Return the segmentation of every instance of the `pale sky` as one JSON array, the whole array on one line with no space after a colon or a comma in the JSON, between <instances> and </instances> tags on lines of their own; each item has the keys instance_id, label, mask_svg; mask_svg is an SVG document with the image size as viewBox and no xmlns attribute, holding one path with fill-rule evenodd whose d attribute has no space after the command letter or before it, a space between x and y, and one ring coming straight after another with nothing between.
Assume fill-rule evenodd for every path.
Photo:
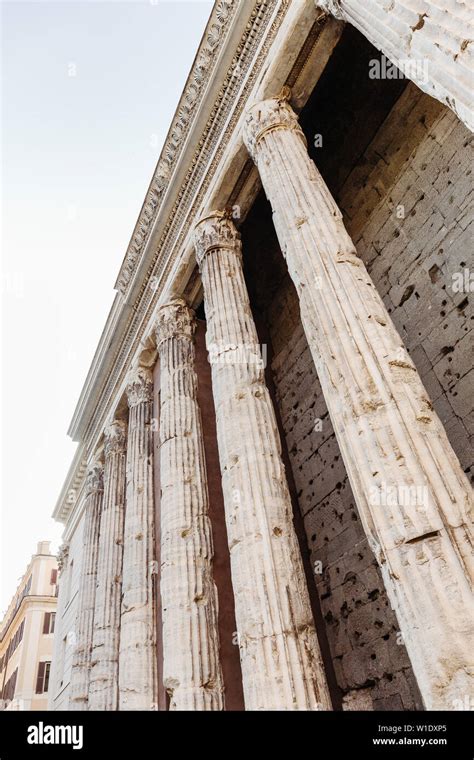
<instances>
[{"instance_id":1,"label":"pale sky","mask_svg":"<svg viewBox=\"0 0 474 760\"><path fill-rule=\"evenodd\" d=\"M52 540L54 550L59 547L63 528L50 517L77 446L65 435L114 296L113 286L172 117L212 7L208 0L162 0L21 2L1 2L2 22L2 291L2 475L0 613L4 612L39 540Z\"/></svg>"}]
</instances>

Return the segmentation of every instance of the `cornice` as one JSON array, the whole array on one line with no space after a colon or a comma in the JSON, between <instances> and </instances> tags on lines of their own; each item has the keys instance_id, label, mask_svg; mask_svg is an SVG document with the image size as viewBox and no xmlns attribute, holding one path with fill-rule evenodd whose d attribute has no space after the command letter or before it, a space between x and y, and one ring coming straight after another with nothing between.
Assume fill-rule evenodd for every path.
<instances>
[{"instance_id":1,"label":"cornice","mask_svg":"<svg viewBox=\"0 0 474 760\"><path fill-rule=\"evenodd\" d=\"M65 524L71 512L79 500L86 484L87 466L87 461L85 451L85 447L81 444L77 448L63 485L62 489L57 500L52 517L57 521Z\"/></svg>"},{"instance_id":2,"label":"cornice","mask_svg":"<svg viewBox=\"0 0 474 760\"><path fill-rule=\"evenodd\" d=\"M218 0L214 6L166 138L154 173L143 204L114 288L124 295L128 289L141 254L145 246L169 185L172 181L174 170L191 127L198 114L200 101L211 78L215 73L219 54L225 43L234 18L242 8L243 3L238 0ZM243 1L249 6L248 0Z\"/></svg>"},{"instance_id":3,"label":"cornice","mask_svg":"<svg viewBox=\"0 0 474 760\"><path fill-rule=\"evenodd\" d=\"M6 626L0 631L0 647L3 647L3 643L8 636L13 627L17 625L22 614L26 613L27 608L33 608L37 605L51 604L55 608L57 605L58 597L51 595L26 595L20 603L13 616Z\"/></svg>"},{"instance_id":4,"label":"cornice","mask_svg":"<svg viewBox=\"0 0 474 760\"><path fill-rule=\"evenodd\" d=\"M234 183L245 186L258 184L251 160L243 146L240 125L246 106L264 86L272 92L278 91L287 78L299 82L298 99L301 107L321 73L338 37L338 22L322 17L313 4L302 0L241 0L218 54L214 75L202 95L167 187L135 264L125 294L117 294L69 429L69 435L82 442L83 459L89 459L117 401L126 390L127 373L148 340L157 307L166 296L166 289L175 273L191 266L192 232L211 196L234 193ZM222 176L230 166L238 172L231 187ZM68 511L58 503L55 512L56 519L64 520ZM66 482L73 482L72 466ZM65 486L65 494L75 485ZM224 191L217 190L224 181Z\"/></svg>"},{"instance_id":5,"label":"cornice","mask_svg":"<svg viewBox=\"0 0 474 760\"><path fill-rule=\"evenodd\" d=\"M291 3L303 6L307 0L240 0L231 4L237 6L216 53L215 71L194 110L193 120L183 140L180 154L176 153L174 168L167 187L154 213L153 221L137 255L124 293L117 293L72 420L68 432L75 441L95 436L92 416L103 425L102 409L110 400L110 388L114 392L123 382L123 372L117 373L130 360L131 340L143 334L143 322L156 307L162 283L173 264L190 221L216 170L224 150L231 137L255 80L266 59L266 55ZM197 61L206 38L206 34L196 57Z\"/></svg>"}]
</instances>

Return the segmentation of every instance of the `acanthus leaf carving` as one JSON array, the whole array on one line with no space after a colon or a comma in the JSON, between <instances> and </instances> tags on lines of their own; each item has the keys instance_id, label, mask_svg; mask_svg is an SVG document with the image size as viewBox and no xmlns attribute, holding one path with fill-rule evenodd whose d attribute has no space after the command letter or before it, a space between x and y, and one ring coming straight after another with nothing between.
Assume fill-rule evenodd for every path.
<instances>
[{"instance_id":1,"label":"acanthus leaf carving","mask_svg":"<svg viewBox=\"0 0 474 760\"><path fill-rule=\"evenodd\" d=\"M103 491L103 464L99 461L94 461L89 465L86 480L86 496Z\"/></svg>"},{"instance_id":2,"label":"acanthus leaf carving","mask_svg":"<svg viewBox=\"0 0 474 760\"><path fill-rule=\"evenodd\" d=\"M64 542L59 548L57 556L58 570L58 574L61 575L67 565L69 553L69 542Z\"/></svg>"},{"instance_id":3,"label":"acanthus leaf carving","mask_svg":"<svg viewBox=\"0 0 474 760\"><path fill-rule=\"evenodd\" d=\"M130 372L126 391L129 408L138 405L136 404L145 403L151 401L153 397L153 378L151 370L141 366L139 366Z\"/></svg>"},{"instance_id":4,"label":"acanthus leaf carving","mask_svg":"<svg viewBox=\"0 0 474 760\"><path fill-rule=\"evenodd\" d=\"M114 420L104 429L104 448L105 456L107 457L111 455L125 451L127 438L127 426L125 422L121 420Z\"/></svg>"},{"instance_id":5,"label":"acanthus leaf carving","mask_svg":"<svg viewBox=\"0 0 474 760\"><path fill-rule=\"evenodd\" d=\"M230 213L226 210L222 211L214 211L199 221L195 228L194 237L194 244L198 263L201 268L204 257L208 252L216 248L229 248L240 253L241 249L240 235L235 226L232 222Z\"/></svg>"},{"instance_id":6,"label":"acanthus leaf carving","mask_svg":"<svg viewBox=\"0 0 474 760\"><path fill-rule=\"evenodd\" d=\"M195 326L194 312L188 306L185 300L181 298L175 298L162 306L158 311L156 323L156 334L157 346L159 347L163 341L180 336L191 340L194 334Z\"/></svg>"}]
</instances>

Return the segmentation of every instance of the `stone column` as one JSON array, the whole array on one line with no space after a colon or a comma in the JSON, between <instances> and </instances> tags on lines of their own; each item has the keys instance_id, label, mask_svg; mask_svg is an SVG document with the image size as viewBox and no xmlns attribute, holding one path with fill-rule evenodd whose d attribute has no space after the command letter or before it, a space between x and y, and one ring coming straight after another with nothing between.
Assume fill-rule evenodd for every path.
<instances>
[{"instance_id":1,"label":"stone column","mask_svg":"<svg viewBox=\"0 0 474 760\"><path fill-rule=\"evenodd\" d=\"M231 220L224 214L215 212L198 223L195 234L196 253L203 281L207 322L206 340L212 366L213 393L215 401L218 441L243 679L245 704L247 710L304 710L331 709L329 697L311 610L300 551L293 525L292 506L281 456L280 444L273 407L264 378L264 368L242 269L240 237Z\"/></svg>"},{"instance_id":2,"label":"stone column","mask_svg":"<svg viewBox=\"0 0 474 760\"><path fill-rule=\"evenodd\" d=\"M155 513L153 489L153 455L152 430L153 408L153 379L150 369L139 367L130 375L127 392L129 410L126 477L126 504L124 530L122 599L120 631L119 686L119 710L151 710L157 702L156 622L156 605L154 581L156 576L155 531Z\"/></svg>"},{"instance_id":3,"label":"stone column","mask_svg":"<svg viewBox=\"0 0 474 760\"><path fill-rule=\"evenodd\" d=\"M467 511L472 492L415 368L343 224L341 214L316 167L307 154L304 137L285 93L279 98L263 101L249 109L243 137L257 166L272 209L279 241L299 296L302 321L364 527L380 566L427 709L452 709L454 701L469 693L468 663L472 660L468 637L472 622L468 577L471 560Z\"/></svg>"},{"instance_id":4,"label":"stone column","mask_svg":"<svg viewBox=\"0 0 474 760\"><path fill-rule=\"evenodd\" d=\"M222 710L224 706L223 683L219 655L217 591L213 579L212 569L213 547L211 526L208 514L209 508L206 468L200 414L196 396L197 380L194 368L195 352L193 338L195 327L194 315L182 299L175 299L159 309L156 331L161 373L160 411L161 547L161 583L164 665L164 685L170 697L170 710Z\"/></svg>"},{"instance_id":5,"label":"stone column","mask_svg":"<svg viewBox=\"0 0 474 760\"><path fill-rule=\"evenodd\" d=\"M87 474L83 542L83 562L79 584L77 622L76 624L77 638L73 659L71 678L71 710L88 710L89 681L91 666L91 657L96 589L100 523L103 495L103 464L95 461L90 467Z\"/></svg>"},{"instance_id":6,"label":"stone column","mask_svg":"<svg viewBox=\"0 0 474 760\"><path fill-rule=\"evenodd\" d=\"M472 51L473 28L472 23L472 8L468 2L456 0L445 0L441 3L430 0L392 0L388 3L377 0L316 0L316 5L338 19L350 22L379 50L392 62L423 91L450 107L472 132L474 128L472 85L473 78Z\"/></svg>"},{"instance_id":7,"label":"stone column","mask_svg":"<svg viewBox=\"0 0 474 760\"><path fill-rule=\"evenodd\" d=\"M127 427L125 422L116 419L104 431L104 452L105 456L104 475L104 492L99 541L96 597L94 615L94 626L89 696L89 710L118 710L119 677L118 673L122 579L123 541L125 498L125 474Z\"/></svg>"}]
</instances>

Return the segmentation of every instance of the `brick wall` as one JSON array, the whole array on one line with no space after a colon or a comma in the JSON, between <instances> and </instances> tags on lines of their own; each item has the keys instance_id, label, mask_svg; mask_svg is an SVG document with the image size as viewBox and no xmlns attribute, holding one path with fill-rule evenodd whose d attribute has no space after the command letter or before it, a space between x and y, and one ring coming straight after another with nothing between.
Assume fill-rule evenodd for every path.
<instances>
[{"instance_id":1,"label":"brick wall","mask_svg":"<svg viewBox=\"0 0 474 760\"><path fill-rule=\"evenodd\" d=\"M457 289L457 275L466 270L474 274L473 239L474 226L472 169L473 163L472 136L451 111L424 95L413 85L409 85L395 109L343 186L338 199L344 214L347 228L379 291L409 352L419 371L437 412L444 424L453 447L466 473L473 476L474 394L474 371L472 364L474 293Z\"/></svg>"},{"instance_id":2,"label":"brick wall","mask_svg":"<svg viewBox=\"0 0 474 760\"><path fill-rule=\"evenodd\" d=\"M277 398L301 511L303 515L312 565L320 561L323 572L314 574L338 685L346 696L356 690L369 690L374 709L413 709L421 707L405 648L397 643L398 624L387 600L381 576L361 525L340 453L328 415L307 343L297 313L296 293L287 281L281 292L282 302L275 301L269 321L271 332L279 330L279 323L284 319L292 337L275 356L272 365ZM292 313L296 317L291 323L287 317ZM315 423L319 418L321 425Z\"/></svg>"}]
</instances>

